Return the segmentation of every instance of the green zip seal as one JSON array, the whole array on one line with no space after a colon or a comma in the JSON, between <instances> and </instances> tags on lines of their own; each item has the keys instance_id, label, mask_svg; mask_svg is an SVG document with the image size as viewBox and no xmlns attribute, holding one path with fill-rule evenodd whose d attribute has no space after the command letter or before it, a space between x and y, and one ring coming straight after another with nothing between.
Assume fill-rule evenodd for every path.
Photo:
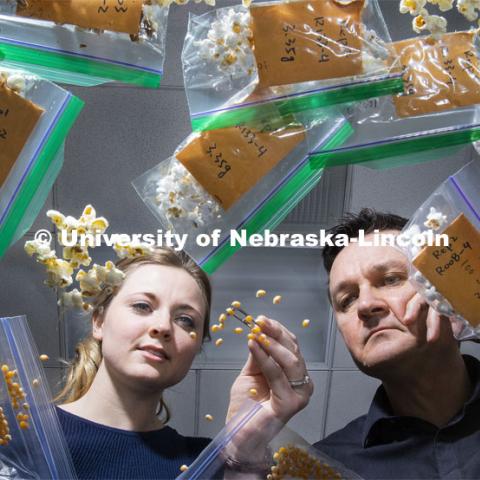
<instances>
[{"instance_id":1,"label":"green zip seal","mask_svg":"<svg viewBox=\"0 0 480 480\"><path fill-rule=\"evenodd\" d=\"M339 151L325 151L312 154L310 162L313 168L320 168L342 165L355 164L367 162L376 162L375 168L389 168L406 164L412 164L419 163L418 158L412 157L410 161L406 160L400 163L395 163L395 157L399 157L405 155L461 145L470 143L480 140L480 127L465 128L465 130L448 132L414 138L399 140L379 145L353 148Z\"/></svg>"},{"instance_id":2,"label":"green zip seal","mask_svg":"<svg viewBox=\"0 0 480 480\"><path fill-rule=\"evenodd\" d=\"M98 60L55 52L46 51L40 48L27 47L15 45L5 42L0 42L0 56L5 64L14 67L22 67L51 81L82 86L93 86L112 81L117 81L149 88L159 88L161 80L161 75L124 66L111 64Z\"/></svg>"},{"instance_id":3,"label":"green zip seal","mask_svg":"<svg viewBox=\"0 0 480 480\"><path fill-rule=\"evenodd\" d=\"M251 122L268 116L271 112L272 107L277 108L280 115L288 115L338 104L359 101L375 97L398 93L403 91L403 77L396 77L378 81L346 86L326 91L303 95L299 95L291 99L274 100L253 106L239 107L227 111L191 118L192 131L201 131L218 129Z\"/></svg>"},{"instance_id":4,"label":"green zip seal","mask_svg":"<svg viewBox=\"0 0 480 480\"><path fill-rule=\"evenodd\" d=\"M321 178L323 170L319 168L313 170L308 160L305 165L266 202L253 217L246 221L240 228L247 231L247 237L255 233L259 233L263 230L276 228L294 207L308 194ZM242 247L238 246L231 246L228 240L211 256L207 260L200 262L200 265L207 274L212 274L226 261L236 252ZM329 140L325 144L323 148L328 149L334 148L342 144L353 132L351 125L346 121Z\"/></svg>"},{"instance_id":5,"label":"green zip seal","mask_svg":"<svg viewBox=\"0 0 480 480\"><path fill-rule=\"evenodd\" d=\"M39 187L42 183L52 163L56 159L57 153L61 147L69 131L73 125L85 103L72 95L67 104L63 113L56 123L38 156L33 167L27 175L0 229L0 259L17 236L18 229L32 202Z\"/></svg>"}]
</instances>

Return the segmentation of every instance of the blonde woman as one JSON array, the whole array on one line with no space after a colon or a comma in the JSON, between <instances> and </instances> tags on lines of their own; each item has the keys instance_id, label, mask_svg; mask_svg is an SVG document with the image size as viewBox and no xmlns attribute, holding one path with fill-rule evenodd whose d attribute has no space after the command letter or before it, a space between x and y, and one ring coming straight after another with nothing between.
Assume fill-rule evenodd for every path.
<instances>
[{"instance_id":1,"label":"blonde woman","mask_svg":"<svg viewBox=\"0 0 480 480\"><path fill-rule=\"evenodd\" d=\"M120 261L117 266L127 274L120 287L113 291L106 289L96 301L92 316L92 336L78 345L77 354L70 369L65 387L60 394L59 416L79 479L121 479L176 478L181 465L190 464L208 443L208 439L182 436L168 426L169 412L162 399L162 391L179 383L185 377L204 340L208 337L211 294L210 283L204 272L186 256L166 249L157 249L153 254ZM306 405L312 392L311 383L293 387L289 382L290 376L305 378L305 364L290 333L274 320L264 319L264 331L270 339L269 347L262 347L256 342L249 342L250 356L232 392L230 407L231 414L246 399L250 388L256 388L268 414L284 421Z\"/></svg>"}]
</instances>

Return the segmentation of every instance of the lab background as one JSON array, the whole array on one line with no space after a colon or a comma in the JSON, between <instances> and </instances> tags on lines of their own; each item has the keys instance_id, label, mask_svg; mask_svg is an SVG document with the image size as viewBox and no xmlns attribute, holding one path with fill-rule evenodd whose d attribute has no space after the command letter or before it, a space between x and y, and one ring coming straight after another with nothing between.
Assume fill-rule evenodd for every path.
<instances>
[{"instance_id":1,"label":"lab background","mask_svg":"<svg viewBox=\"0 0 480 480\"><path fill-rule=\"evenodd\" d=\"M120 85L85 88L67 87L87 104L66 142L64 166L40 215L25 238L12 247L0 263L0 316L26 315L40 352L50 355L45 367L52 390L57 392L66 369L62 360L73 357L75 345L89 330L88 318L59 309L54 291L43 285L44 269L25 254L23 244L40 228L54 229L44 214L50 208L78 217L87 203L93 204L98 214L110 220L110 233L154 233L161 227L136 194L130 181L172 154L177 145L191 132L183 83L180 56L187 25L188 14L208 11L208 6L191 3L186 6L171 6L168 26L165 76L159 89L152 90ZM297 335L315 386L315 392L308 407L291 421L290 426L311 442L317 441L366 411L379 382L359 372L353 363L336 328L326 294L326 276L321 265L321 251L311 248L244 248L212 275L214 290L212 320L233 300L240 300L251 314L266 314L283 322ZM436 151L430 162L379 171L360 166L336 167L326 171L319 184L280 225L276 232L318 233L319 228L328 228L345 212L371 207L409 217L441 182L477 155L473 147L469 146L452 151ZM212 343L206 345L183 382L166 393L166 400L172 411L171 425L185 435L213 436L222 428L231 385L247 355L246 339L225 332L223 345L218 348ZM413 36L410 16L398 14L398 0L378 0L394 41ZM449 30L469 28L457 12L448 12ZM111 248L95 248L94 259L97 263L115 257ZM480 358L480 348L474 344L464 344L462 350ZM257 300L254 293L260 288L269 291L269 300ZM281 305L272 305L271 298L279 293L283 298ZM310 327L302 328L301 323L304 318L310 319ZM217 7L231 5L235 2L217 1ZM204 414L211 414L214 421L205 421Z\"/></svg>"}]
</instances>

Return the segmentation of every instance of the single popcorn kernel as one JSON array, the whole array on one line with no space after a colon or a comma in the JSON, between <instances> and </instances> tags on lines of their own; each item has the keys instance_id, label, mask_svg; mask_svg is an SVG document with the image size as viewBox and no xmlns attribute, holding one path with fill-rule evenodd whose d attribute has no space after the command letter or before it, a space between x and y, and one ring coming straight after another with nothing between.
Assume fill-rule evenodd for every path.
<instances>
[{"instance_id":1,"label":"single popcorn kernel","mask_svg":"<svg viewBox=\"0 0 480 480\"><path fill-rule=\"evenodd\" d=\"M215 344L218 348L218 346L222 345L223 341L223 340L224 339L220 338L215 341Z\"/></svg>"},{"instance_id":2,"label":"single popcorn kernel","mask_svg":"<svg viewBox=\"0 0 480 480\"><path fill-rule=\"evenodd\" d=\"M196 339L197 337L197 333L193 331L191 331L190 333L189 331L189 335L192 339Z\"/></svg>"},{"instance_id":3,"label":"single popcorn kernel","mask_svg":"<svg viewBox=\"0 0 480 480\"><path fill-rule=\"evenodd\" d=\"M45 354L41 354L39 358L40 358L41 361L47 361L49 360L49 356Z\"/></svg>"},{"instance_id":4,"label":"single popcorn kernel","mask_svg":"<svg viewBox=\"0 0 480 480\"><path fill-rule=\"evenodd\" d=\"M256 334L262 333L261 332L261 328L257 325L256 325L251 329L251 333Z\"/></svg>"},{"instance_id":5,"label":"single popcorn kernel","mask_svg":"<svg viewBox=\"0 0 480 480\"><path fill-rule=\"evenodd\" d=\"M267 292L264 290L261 289L256 292L256 298L262 298L262 297L266 296Z\"/></svg>"},{"instance_id":6,"label":"single popcorn kernel","mask_svg":"<svg viewBox=\"0 0 480 480\"><path fill-rule=\"evenodd\" d=\"M241 327L236 327L233 331L235 334L239 334L243 333L243 329Z\"/></svg>"},{"instance_id":7,"label":"single popcorn kernel","mask_svg":"<svg viewBox=\"0 0 480 480\"><path fill-rule=\"evenodd\" d=\"M226 321L227 317L225 313L221 313L223 314L220 314L218 319L219 323L224 323Z\"/></svg>"},{"instance_id":8,"label":"single popcorn kernel","mask_svg":"<svg viewBox=\"0 0 480 480\"><path fill-rule=\"evenodd\" d=\"M234 309L230 307L226 309L226 313L230 316L233 316L234 314Z\"/></svg>"},{"instance_id":9,"label":"single popcorn kernel","mask_svg":"<svg viewBox=\"0 0 480 480\"><path fill-rule=\"evenodd\" d=\"M213 326L212 324L211 331L213 333L215 333L219 331L219 325L215 324Z\"/></svg>"},{"instance_id":10,"label":"single popcorn kernel","mask_svg":"<svg viewBox=\"0 0 480 480\"><path fill-rule=\"evenodd\" d=\"M209 421L213 421L213 416L210 414L206 414L205 417L206 420Z\"/></svg>"},{"instance_id":11,"label":"single popcorn kernel","mask_svg":"<svg viewBox=\"0 0 480 480\"><path fill-rule=\"evenodd\" d=\"M38 387L40 385L40 381L38 379L34 379L32 382L32 386L34 387Z\"/></svg>"},{"instance_id":12,"label":"single popcorn kernel","mask_svg":"<svg viewBox=\"0 0 480 480\"><path fill-rule=\"evenodd\" d=\"M304 319L302 322L302 326L303 328L307 328L309 326L310 322L310 320L308 319Z\"/></svg>"},{"instance_id":13,"label":"single popcorn kernel","mask_svg":"<svg viewBox=\"0 0 480 480\"><path fill-rule=\"evenodd\" d=\"M249 394L253 397L257 396L258 393L256 389L254 388L250 388L249 390Z\"/></svg>"},{"instance_id":14,"label":"single popcorn kernel","mask_svg":"<svg viewBox=\"0 0 480 480\"><path fill-rule=\"evenodd\" d=\"M233 301L231 304L232 307L236 308L240 308L241 306L241 302L237 301Z\"/></svg>"},{"instance_id":15,"label":"single popcorn kernel","mask_svg":"<svg viewBox=\"0 0 480 480\"><path fill-rule=\"evenodd\" d=\"M247 315L245 318L245 321L250 324L251 322L252 324L254 320L252 316L251 315Z\"/></svg>"},{"instance_id":16,"label":"single popcorn kernel","mask_svg":"<svg viewBox=\"0 0 480 480\"><path fill-rule=\"evenodd\" d=\"M180 466L180 471L184 472L188 470L189 467L186 465L184 464Z\"/></svg>"},{"instance_id":17,"label":"single popcorn kernel","mask_svg":"<svg viewBox=\"0 0 480 480\"><path fill-rule=\"evenodd\" d=\"M249 333L247 336L248 340L254 340L256 339L256 335L252 333Z\"/></svg>"},{"instance_id":18,"label":"single popcorn kernel","mask_svg":"<svg viewBox=\"0 0 480 480\"><path fill-rule=\"evenodd\" d=\"M276 306L276 304L280 304L281 300L282 300L282 296L280 295L278 295L274 297L272 301L274 305L275 304Z\"/></svg>"}]
</instances>

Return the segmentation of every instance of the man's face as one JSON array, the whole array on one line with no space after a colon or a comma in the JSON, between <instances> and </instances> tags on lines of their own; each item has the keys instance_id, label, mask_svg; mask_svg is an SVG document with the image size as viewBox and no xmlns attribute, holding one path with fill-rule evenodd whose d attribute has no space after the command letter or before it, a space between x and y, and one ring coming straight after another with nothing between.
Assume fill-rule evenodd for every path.
<instances>
[{"instance_id":1,"label":"man's face","mask_svg":"<svg viewBox=\"0 0 480 480\"><path fill-rule=\"evenodd\" d=\"M426 321L415 322L410 326L406 326L399 320L404 317L407 305L415 294L415 290L408 280L408 265L407 258L393 247L378 247L360 246L356 243L352 243L340 252L334 261L330 274L330 293L339 329L354 360L362 371L371 375L381 377L383 372L403 359L409 358L418 348L426 344ZM396 231L386 231L382 233L400 233ZM367 235L366 240L371 239L372 235Z\"/></svg>"}]
</instances>

